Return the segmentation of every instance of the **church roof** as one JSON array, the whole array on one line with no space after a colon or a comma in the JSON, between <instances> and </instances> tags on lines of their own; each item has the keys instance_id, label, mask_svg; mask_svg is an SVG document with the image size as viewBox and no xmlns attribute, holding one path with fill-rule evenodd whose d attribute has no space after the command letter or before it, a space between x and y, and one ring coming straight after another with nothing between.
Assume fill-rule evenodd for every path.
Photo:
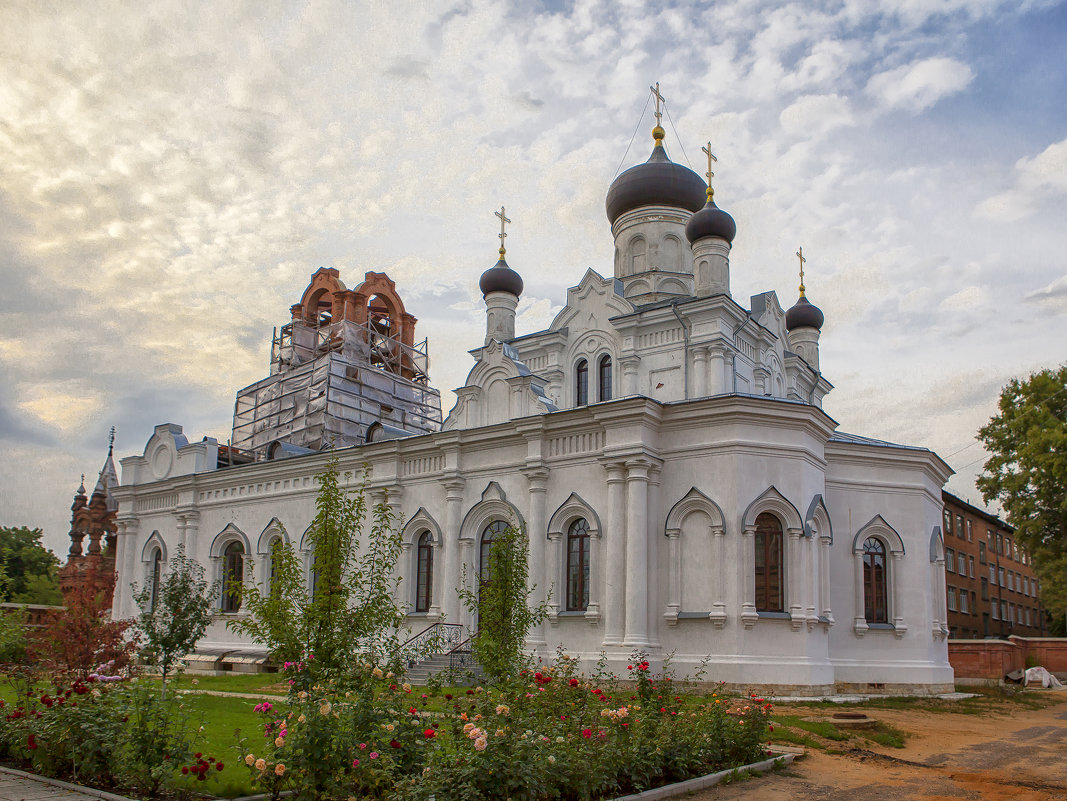
<instances>
[{"instance_id":1,"label":"church roof","mask_svg":"<svg viewBox=\"0 0 1067 801\"><path fill-rule=\"evenodd\" d=\"M105 498L107 511L117 511L118 503L113 494L112 490L119 485L119 479L113 456L113 433L112 441L104 464L100 471L98 480L92 495L102 494Z\"/></svg>"},{"instance_id":2,"label":"church roof","mask_svg":"<svg viewBox=\"0 0 1067 801\"><path fill-rule=\"evenodd\" d=\"M929 449L917 446L904 445L839 431L835 431L828 440L831 442L837 442L847 444L855 444L879 447L903 449L924 452L928 452Z\"/></svg>"}]
</instances>

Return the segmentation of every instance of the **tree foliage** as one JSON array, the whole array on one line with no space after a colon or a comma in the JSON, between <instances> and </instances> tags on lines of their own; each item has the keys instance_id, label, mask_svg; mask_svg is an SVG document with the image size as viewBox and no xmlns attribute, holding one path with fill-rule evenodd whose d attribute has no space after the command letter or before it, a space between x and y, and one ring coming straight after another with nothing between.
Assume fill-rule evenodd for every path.
<instances>
[{"instance_id":1,"label":"tree foliage","mask_svg":"<svg viewBox=\"0 0 1067 801\"><path fill-rule=\"evenodd\" d=\"M316 515L307 533L311 549L312 592L309 588L300 558L290 543L279 539L272 548L269 587L261 591L254 578L242 590L242 603L251 614L228 622L228 626L269 647L275 661L301 663L306 669L299 672L299 683L311 686L326 680L341 686L353 679L353 667L357 664L388 664L396 658L399 632L405 614L396 601L399 578L394 571L401 549L401 534L394 530L395 517L385 501L376 505L368 516L365 473L362 484L354 491L346 486L352 474L339 475L337 460L333 458L316 480L320 486L316 501ZM359 539L366 520L370 525L364 542Z\"/></svg>"},{"instance_id":2,"label":"tree foliage","mask_svg":"<svg viewBox=\"0 0 1067 801\"><path fill-rule=\"evenodd\" d=\"M136 649L135 643L125 636L130 622L111 620L110 577L95 569L87 571L68 595L66 608L53 611L43 629L35 633L29 649L29 656L51 675L57 688L71 678L83 680L103 665L108 664L110 672L117 672L127 665Z\"/></svg>"},{"instance_id":3,"label":"tree foliage","mask_svg":"<svg viewBox=\"0 0 1067 801\"><path fill-rule=\"evenodd\" d=\"M477 620L477 629L471 640L473 656L490 680L501 683L516 677L525 664L524 646L528 631L547 616L547 604L531 606L529 602L535 588L528 585L527 537L524 530L509 526L494 537L490 544L485 574L477 577L476 587L471 589L465 573L463 585L459 590L461 601Z\"/></svg>"},{"instance_id":4,"label":"tree foliage","mask_svg":"<svg viewBox=\"0 0 1067 801\"><path fill-rule=\"evenodd\" d=\"M142 661L159 666L162 673L162 693L165 698L167 677L203 636L211 620L218 586L209 584L204 577L204 567L195 561L186 557L183 545L179 544L156 588L150 579L142 588L133 587L134 599L141 611L135 626L143 638Z\"/></svg>"},{"instance_id":5,"label":"tree foliage","mask_svg":"<svg viewBox=\"0 0 1067 801\"><path fill-rule=\"evenodd\" d=\"M0 589L0 600L7 602L52 605L61 605L63 601L58 582L57 571L60 560L42 544L43 531L39 528L13 527L0 527L0 558L3 562L8 581L6 587Z\"/></svg>"},{"instance_id":6,"label":"tree foliage","mask_svg":"<svg viewBox=\"0 0 1067 801\"><path fill-rule=\"evenodd\" d=\"M1001 392L997 414L977 434L990 455L976 484L986 502L998 501L1002 506L1019 542L1033 558L1034 569L1041 581L1041 602L1047 608L1060 615L1067 607L1067 364L1057 369L1048 369L1033 374L1026 380L1013 379Z\"/></svg>"}]
</instances>

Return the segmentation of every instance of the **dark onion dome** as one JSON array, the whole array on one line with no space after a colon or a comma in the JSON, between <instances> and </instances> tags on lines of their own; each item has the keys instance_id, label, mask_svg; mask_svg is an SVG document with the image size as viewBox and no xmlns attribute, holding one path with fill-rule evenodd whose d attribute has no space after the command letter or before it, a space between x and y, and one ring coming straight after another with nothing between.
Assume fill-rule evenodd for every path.
<instances>
[{"instance_id":1,"label":"dark onion dome","mask_svg":"<svg viewBox=\"0 0 1067 801\"><path fill-rule=\"evenodd\" d=\"M736 224L733 218L726 212L718 208L713 200L709 197L706 204L690 218L686 226L686 236L691 245L704 237L715 237L723 239L731 244L736 232Z\"/></svg>"},{"instance_id":2,"label":"dark onion dome","mask_svg":"<svg viewBox=\"0 0 1067 801\"><path fill-rule=\"evenodd\" d=\"M522 293L524 284L520 275L508 266L502 254L500 259L494 266L483 273L480 278L479 285L484 297L493 292L508 292L518 297Z\"/></svg>"},{"instance_id":3,"label":"dark onion dome","mask_svg":"<svg viewBox=\"0 0 1067 801\"><path fill-rule=\"evenodd\" d=\"M785 317L787 330L791 331L797 328L806 327L821 329L824 322L824 315L820 309L809 302L805 296L801 295L797 302L786 313Z\"/></svg>"},{"instance_id":4,"label":"dark onion dome","mask_svg":"<svg viewBox=\"0 0 1067 801\"><path fill-rule=\"evenodd\" d=\"M643 206L658 205L682 208L695 213L704 206L706 187L703 180L692 170L669 160L659 137L648 161L625 171L612 182L606 198L606 212L611 225L624 213Z\"/></svg>"}]
</instances>

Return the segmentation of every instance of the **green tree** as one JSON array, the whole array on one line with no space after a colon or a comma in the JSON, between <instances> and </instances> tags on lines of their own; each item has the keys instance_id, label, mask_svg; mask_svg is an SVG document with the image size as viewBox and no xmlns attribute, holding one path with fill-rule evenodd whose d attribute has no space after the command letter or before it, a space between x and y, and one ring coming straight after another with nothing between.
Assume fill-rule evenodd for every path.
<instances>
[{"instance_id":1,"label":"green tree","mask_svg":"<svg viewBox=\"0 0 1067 801\"><path fill-rule=\"evenodd\" d=\"M185 655L191 652L211 622L218 585L209 585L204 576L204 567L197 562L186 557L183 545L179 545L168 563L167 571L160 579L157 587L151 580L139 589L133 584L133 596L141 611L135 626L144 639L140 657L148 664L158 665L162 674L162 697L166 697L167 678Z\"/></svg>"},{"instance_id":2,"label":"green tree","mask_svg":"<svg viewBox=\"0 0 1067 801\"><path fill-rule=\"evenodd\" d=\"M356 664L386 665L395 662L404 612L396 601L399 579L394 572L401 548L401 534L394 529L394 515L385 501L376 505L370 515L370 528L364 543L359 538L367 516L366 479L355 492L343 485L336 458L331 460L316 480L319 485L315 517L307 534L311 548L313 592L307 585L299 557L290 543L278 540L272 548L269 587L261 591L254 579L240 592L250 616L229 621L228 626L267 646L276 662L299 662L305 666L295 687L299 690L327 680L341 686L356 680L353 669ZM352 474L343 475L346 484Z\"/></svg>"},{"instance_id":3,"label":"green tree","mask_svg":"<svg viewBox=\"0 0 1067 801\"><path fill-rule=\"evenodd\" d=\"M1002 390L998 404L999 412L977 434L990 455L976 484L986 502L998 501L1004 509L1008 522L1015 528L1017 541L1032 555L1035 572L1041 582L1041 603L1060 620L1067 609L1067 364L1057 369L1047 369L1029 376L1025 381L1014 379Z\"/></svg>"},{"instance_id":4,"label":"green tree","mask_svg":"<svg viewBox=\"0 0 1067 801\"><path fill-rule=\"evenodd\" d=\"M0 557L3 561L9 582L0 599L6 602L53 605L63 604L57 576L59 560L53 553L42 545L42 529L22 527L0 527Z\"/></svg>"},{"instance_id":5,"label":"green tree","mask_svg":"<svg viewBox=\"0 0 1067 801\"><path fill-rule=\"evenodd\" d=\"M528 586L528 541L525 531L509 526L494 537L490 544L485 573L477 577L476 586L472 589L464 572L463 586L458 591L463 604L477 618L477 630L471 638L472 655L491 681L500 683L516 677L525 664L524 644L529 630L547 617L547 604L531 606L529 601L536 587Z\"/></svg>"}]
</instances>

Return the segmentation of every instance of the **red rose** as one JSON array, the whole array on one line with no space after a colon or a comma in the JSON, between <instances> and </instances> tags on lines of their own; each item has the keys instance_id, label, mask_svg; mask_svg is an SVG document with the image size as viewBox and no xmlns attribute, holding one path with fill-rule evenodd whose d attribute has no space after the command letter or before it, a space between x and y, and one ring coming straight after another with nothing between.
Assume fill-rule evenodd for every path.
<instances>
[{"instance_id":1,"label":"red rose","mask_svg":"<svg viewBox=\"0 0 1067 801\"><path fill-rule=\"evenodd\" d=\"M221 762L217 762L216 765L216 770L221 771L224 769L224 764Z\"/></svg>"},{"instance_id":2,"label":"red rose","mask_svg":"<svg viewBox=\"0 0 1067 801\"><path fill-rule=\"evenodd\" d=\"M432 728L428 728L424 730L424 737L427 739L433 739L436 735L436 731Z\"/></svg>"},{"instance_id":3,"label":"red rose","mask_svg":"<svg viewBox=\"0 0 1067 801\"><path fill-rule=\"evenodd\" d=\"M415 707L411 707L410 709L409 707L409 713L413 715L418 715L418 711Z\"/></svg>"},{"instance_id":4,"label":"red rose","mask_svg":"<svg viewBox=\"0 0 1067 801\"><path fill-rule=\"evenodd\" d=\"M401 745L396 739L392 739L390 742L390 746L395 749L400 749Z\"/></svg>"},{"instance_id":5,"label":"red rose","mask_svg":"<svg viewBox=\"0 0 1067 801\"><path fill-rule=\"evenodd\" d=\"M592 737L592 730L588 728L582 730L582 736L587 739Z\"/></svg>"},{"instance_id":6,"label":"red rose","mask_svg":"<svg viewBox=\"0 0 1067 801\"><path fill-rule=\"evenodd\" d=\"M578 686L579 682L576 678L573 678L569 680L569 686L574 687Z\"/></svg>"},{"instance_id":7,"label":"red rose","mask_svg":"<svg viewBox=\"0 0 1067 801\"><path fill-rule=\"evenodd\" d=\"M188 766L183 766L181 769L181 773L184 775L188 775L189 771L189 770Z\"/></svg>"}]
</instances>

